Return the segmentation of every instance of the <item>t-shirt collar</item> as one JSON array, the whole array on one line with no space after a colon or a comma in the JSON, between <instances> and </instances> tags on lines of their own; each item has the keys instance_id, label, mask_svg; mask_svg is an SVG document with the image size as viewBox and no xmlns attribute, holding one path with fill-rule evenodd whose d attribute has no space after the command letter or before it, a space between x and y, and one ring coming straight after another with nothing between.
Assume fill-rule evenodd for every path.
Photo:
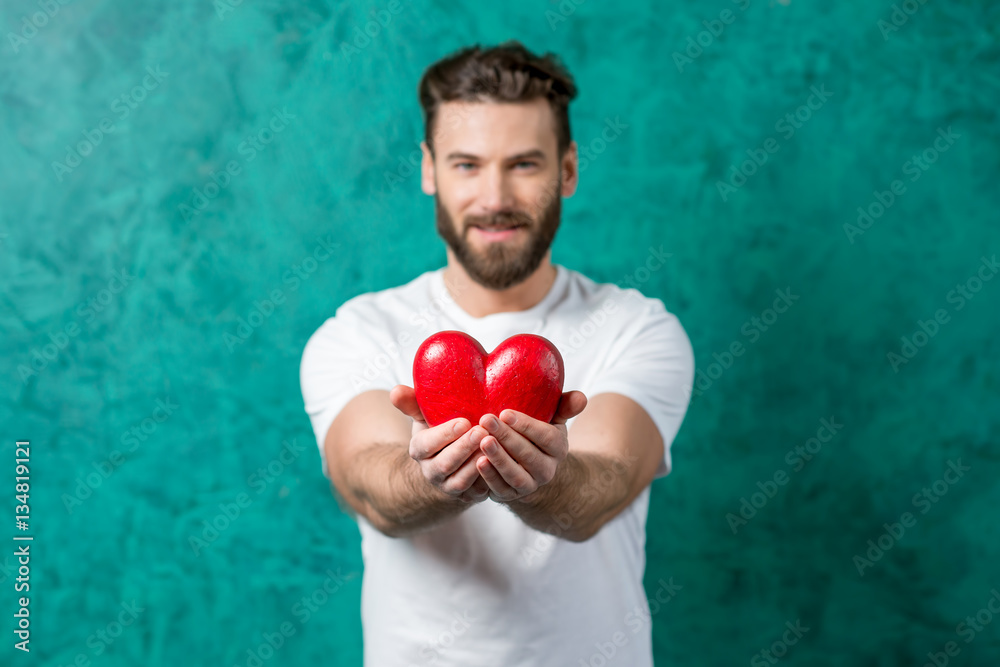
<instances>
[{"instance_id":1,"label":"t-shirt collar","mask_svg":"<svg viewBox=\"0 0 1000 667\"><path fill-rule=\"evenodd\" d=\"M526 310L495 313L479 317L472 316L457 304L446 287L444 279L444 266L432 273L433 299L438 300L442 311L464 327L473 328L501 326L518 323L525 329L540 327L549 311L563 296L568 278L567 270L562 265L552 264L556 269L556 277L549 290L539 303Z\"/></svg>"}]
</instances>

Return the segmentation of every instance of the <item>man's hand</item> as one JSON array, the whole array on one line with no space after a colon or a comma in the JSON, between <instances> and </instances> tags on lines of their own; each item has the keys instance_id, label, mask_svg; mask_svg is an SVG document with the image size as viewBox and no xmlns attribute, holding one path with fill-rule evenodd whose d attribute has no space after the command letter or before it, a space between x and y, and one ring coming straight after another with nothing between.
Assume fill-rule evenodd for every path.
<instances>
[{"instance_id":1,"label":"man's hand","mask_svg":"<svg viewBox=\"0 0 1000 667\"><path fill-rule=\"evenodd\" d=\"M476 464L479 473L488 487L488 496L499 502L509 502L529 496L554 478L559 464L566 458L569 448L566 421L584 411L588 399L581 391L571 391L562 394L556 413L551 423L542 422L518 411L507 409L500 412L499 419L493 414L484 414L478 424L466 434L471 445L477 446L486 457L480 457Z\"/></svg>"},{"instance_id":2,"label":"man's hand","mask_svg":"<svg viewBox=\"0 0 1000 667\"><path fill-rule=\"evenodd\" d=\"M403 385L396 385L390 392L390 400L395 407L413 420L409 454L418 463L427 482L445 494L471 504L481 502L488 497L490 490L477 468L478 460L486 461L479 448L479 442L473 443L471 439L471 423L466 418L457 418L429 428L417 404L413 388Z\"/></svg>"}]
</instances>

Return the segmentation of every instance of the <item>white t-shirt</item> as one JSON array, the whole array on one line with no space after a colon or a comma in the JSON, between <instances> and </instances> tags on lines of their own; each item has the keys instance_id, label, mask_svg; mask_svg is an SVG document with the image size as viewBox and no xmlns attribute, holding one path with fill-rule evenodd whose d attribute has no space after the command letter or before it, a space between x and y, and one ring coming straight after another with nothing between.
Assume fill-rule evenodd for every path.
<instances>
[{"instance_id":1,"label":"white t-shirt","mask_svg":"<svg viewBox=\"0 0 1000 667\"><path fill-rule=\"evenodd\" d=\"M576 667L593 664L652 667L651 620L642 582L645 565L645 531L650 487L589 540L578 544L530 528L506 507L489 499L426 532L404 538L389 538L358 516L364 567L361 608L365 667L456 666ZM554 342L565 360L564 391L581 390L589 397L610 391L632 398L647 411L662 435L666 451L655 476L664 477L671 468L670 447L688 407L695 362L690 341L676 316L666 310L661 301L612 284L598 284L578 272L556 265L557 278L544 299L528 310L473 317L455 303L444 283L443 269L425 272L407 284L350 298L309 338L300 364L303 397L328 475L322 444L336 415L351 398L370 389L390 389L397 384L412 386L412 363L417 348L428 336L442 330L462 330L477 339L488 352L511 335L533 332ZM581 501L601 488L600 482L581 492Z\"/></svg>"}]
</instances>

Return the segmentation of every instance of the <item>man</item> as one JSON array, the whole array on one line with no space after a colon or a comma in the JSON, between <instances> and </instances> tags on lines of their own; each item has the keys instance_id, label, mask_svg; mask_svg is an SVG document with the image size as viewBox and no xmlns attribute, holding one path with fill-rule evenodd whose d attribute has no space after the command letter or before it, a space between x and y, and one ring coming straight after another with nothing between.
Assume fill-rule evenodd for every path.
<instances>
[{"instance_id":1,"label":"man","mask_svg":"<svg viewBox=\"0 0 1000 667\"><path fill-rule=\"evenodd\" d=\"M473 46L439 62L426 71L418 89L427 122L422 165L422 191L435 197L438 234L446 241L447 267L422 274L405 285L351 298L315 332L305 347L301 367L302 391L323 459L324 472L359 524L364 565L362 608L366 667L405 667L411 665L556 667L598 664L651 667L651 622L643 585L645 530L650 481L671 471L670 447L687 409L694 369L692 347L681 324L659 301L611 284L600 284L552 262L550 246L559 225L561 198L573 195L578 181L577 145L571 140L567 107L577 92L572 79L554 56L536 57L515 41L485 51ZM475 337L488 352L514 333L534 333L552 340L565 359L565 391L551 424L508 409L473 423L461 418L428 428L412 390L412 361L420 342L440 330L461 330ZM664 259L651 249L650 267Z\"/></svg>"}]
</instances>

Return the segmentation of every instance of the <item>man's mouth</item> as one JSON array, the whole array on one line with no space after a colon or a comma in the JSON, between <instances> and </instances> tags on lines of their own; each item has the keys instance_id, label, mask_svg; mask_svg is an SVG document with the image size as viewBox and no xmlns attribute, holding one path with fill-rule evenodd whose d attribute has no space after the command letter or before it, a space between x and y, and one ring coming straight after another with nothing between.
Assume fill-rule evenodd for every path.
<instances>
[{"instance_id":1,"label":"man's mouth","mask_svg":"<svg viewBox=\"0 0 1000 667\"><path fill-rule=\"evenodd\" d=\"M508 224L486 225L471 225L472 227L487 231L502 231L525 226L523 224L517 223L510 223Z\"/></svg>"},{"instance_id":2,"label":"man's mouth","mask_svg":"<svg viewBox=\"0 0 1000 667\"><path fill-rule=\"evenodd\" d=\"M488 241L504 240L513 236L521 229L526 226L522 224L502 224L500 225L472 225L471 228L475 230L476 234Z\"/></svg>"}]
</instances>

